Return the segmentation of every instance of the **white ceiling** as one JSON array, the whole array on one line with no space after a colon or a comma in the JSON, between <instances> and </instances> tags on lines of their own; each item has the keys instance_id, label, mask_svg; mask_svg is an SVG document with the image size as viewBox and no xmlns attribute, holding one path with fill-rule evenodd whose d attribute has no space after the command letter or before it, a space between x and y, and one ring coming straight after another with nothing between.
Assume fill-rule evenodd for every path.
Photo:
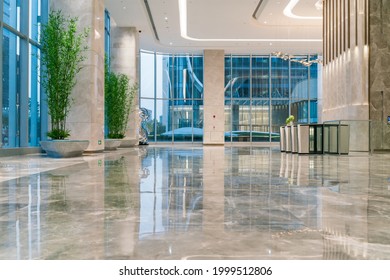
<instances>
[{"instance_id":1,"label":"white ceiling","mask_svg":"<svg viewBox=\"0 0 390 280\"><path fill-rule=\"evenodd\" d=\"M181 52L200 53L205 49L224 49L226 53L232 53L237 54L241 53L268 54L279 51L293 54L322 53L322 10L315 6L323 1L315 0L105 0L106 7L116 25L136 27L140 33L140 48L145 50L176 53ZM145 2L148 4L158 37L157 41ZM260 9L256 9L261 1Z\"/></svg>"}]
</instances>

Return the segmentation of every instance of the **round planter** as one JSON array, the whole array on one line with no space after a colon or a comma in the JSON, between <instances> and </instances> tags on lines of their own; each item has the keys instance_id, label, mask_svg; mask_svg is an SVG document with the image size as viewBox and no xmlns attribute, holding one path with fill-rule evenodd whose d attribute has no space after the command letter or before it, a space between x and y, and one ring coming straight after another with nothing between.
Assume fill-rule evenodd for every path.
<instances>
[{"instance_id":1,"label":"round planter","mask_svg":"<svg viewBox=\"0 0 390 280\"><path fill-rule=\"evenodd\" d=\"M111 151L115 150L121 145L122 141L121 139L105 139L105 150Z\"/></svg>"},{"instance_id":2,"label":"round planter","mask_svg":"<svg viewBox=\"0 0 390 280\"><path fill-rule=\"evenodd\" d=\"M89 144L89 140L49 140L47 141L40 141L41 146L46 152L49 157L60 158L77 157L82 155L87 148Z\"/></svg>"}]
</instances>

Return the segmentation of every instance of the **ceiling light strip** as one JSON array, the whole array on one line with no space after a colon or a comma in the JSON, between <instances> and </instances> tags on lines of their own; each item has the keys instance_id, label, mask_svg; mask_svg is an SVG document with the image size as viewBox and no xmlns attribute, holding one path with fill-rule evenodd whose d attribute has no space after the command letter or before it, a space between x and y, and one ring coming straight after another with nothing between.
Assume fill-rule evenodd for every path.
<instances>
[{"instance_id":1,"label":"ceiling light strip","mask_svg":"<svg viewBox=\"0 0 390 280\"><path fill-rule=\"evenodd\" d=\"M230 39L214 38L210 39L189 37L188 33L187 24L187 0L178 0L179 7L180 29L181 37L185 39L193 41L206 42L271 42L322 42L322 39L289 39L273 38L253 39L248 39L234 38Z\"/></svg>"},{"instance_id":2,"label":"ceiling light strip","mask_svg":"<svg viewBox=\"0 0 390 280\"><path fill-rule=\"evenodd\" d=\"M145 5L148 15L149 20L152 26L153 31L156 39L158 41L160 41L159 38L155 24L153 18L150 8L149 4L147 0L144 0Z\"/></svg>"},{"instance_id":3,"label":"ceiling light strip","mask_svg":"<svg viewBox=\"0 0 390 280\"><path fill-rule=\"evenodd\" d=\"M322 18L323 17L304 16L300 16L293 13L292 11L299 2L301 0L291 0L287 5L283 11L283 14L288 17L296 19L314 20L321 20Z\"/></svg>"}]
</instances>

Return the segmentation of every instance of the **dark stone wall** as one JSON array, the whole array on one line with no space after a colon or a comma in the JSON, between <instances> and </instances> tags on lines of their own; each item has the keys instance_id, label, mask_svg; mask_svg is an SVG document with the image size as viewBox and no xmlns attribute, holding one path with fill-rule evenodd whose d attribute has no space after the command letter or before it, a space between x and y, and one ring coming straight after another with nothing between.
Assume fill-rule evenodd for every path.
<instances>
[{"instance_id":1,"label":"dark stone wall","mask_svg":"<svg viewBox=\"0 0 390 280\"><path fill-rule=\"evenodd\" d=\"M390 0L370 0L369 3L370 12L369 23L370 28L369 33L369 88L370 118L373 122L372 140L373 148L379 150L385 150L390 149L390 125L387 125L387 117L390 116Z\"/></svg>"}]
</instances>

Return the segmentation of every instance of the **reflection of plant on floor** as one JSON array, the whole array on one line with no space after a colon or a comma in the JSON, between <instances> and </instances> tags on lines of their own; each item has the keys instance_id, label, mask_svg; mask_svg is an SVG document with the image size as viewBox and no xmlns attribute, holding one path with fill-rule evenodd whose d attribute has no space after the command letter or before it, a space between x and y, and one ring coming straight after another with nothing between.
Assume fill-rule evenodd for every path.
<instances>
[{"instance_id":1,"label":"reflection of plant on floor","mask_svg":"<svg viewBox=\"0 0 390 280\"><path fill-rule=\"evenodd\" d=\"M111 208L118 209L125 212L130 208L133 208L134 205L132 197L133 192L132 191L130 184L126 162L126 157L121 157L120 159L114 160L105 160L105 208Z\"/></svg>"},{"instance_id":2,"label":"reflection of plant on floor","mask_svg":"<svg viewBox=\"0 0 390 280\"><path fill-rule=\"evenodd\" d=\"M50 182L48 185L50 186L50 202L48 206L49 210L65 212L69 210L70 206L67 200L66 195L66 180L67 176L63 175L58 175L48 174Z\"/></svg>"}]
</instances>

